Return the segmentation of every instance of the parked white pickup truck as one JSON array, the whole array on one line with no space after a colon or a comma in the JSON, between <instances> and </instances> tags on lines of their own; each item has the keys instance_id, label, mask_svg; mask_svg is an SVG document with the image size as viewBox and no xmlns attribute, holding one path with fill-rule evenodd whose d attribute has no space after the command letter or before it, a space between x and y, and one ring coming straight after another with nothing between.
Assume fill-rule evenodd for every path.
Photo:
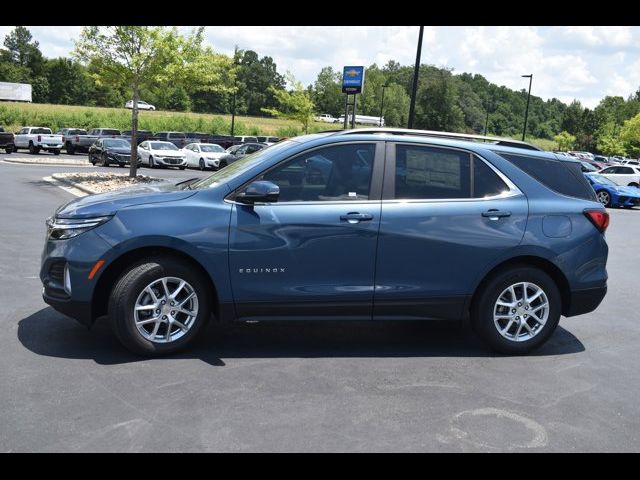
<instances>
[{"instance_id":1,"label":"parked white pickup truck","mask_svg":"<svg viewBox=\"0 0 640 480\"><path fill-rule=\"evenodd\" d=\"M24 127L15 135L14 144L14 151L21 149L28 149L30 154L38 154L42 150L49 151L58 156L63 146L62 135L52 133L51 129L43 127Z\"/></svg>"},{"instance_id":2,"label":"parked white pickup truck","mask_svg":"<svg viewBox=\"0 0 640 480\"><path fill-rule=\"evenodd\" d=\"M337 119L329 114L321 114L314 117L315 120L327 123L336 123Z\"/></svg>"}]
</instances>

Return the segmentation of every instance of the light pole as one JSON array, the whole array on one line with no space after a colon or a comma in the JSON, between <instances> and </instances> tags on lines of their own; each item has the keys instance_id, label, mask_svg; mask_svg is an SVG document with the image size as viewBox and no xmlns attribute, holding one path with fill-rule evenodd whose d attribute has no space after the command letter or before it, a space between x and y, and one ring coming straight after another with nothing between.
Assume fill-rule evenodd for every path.
<instances>
[{"instance_id":1,"label":"light pole","mask_svg":"<svg viewBox=\"0 0 640 480\"><path fill-rule=\"evenodd\" d=\"M417 48L416 61L414 70L414 74L411 99L409 115L408 124L409 129L413 128L414 119L415 113L415 106L417 90L420 64L422 43L424 26L420 26L418 44Z\"/></svg>"},{"instance_id":2,"label":"light pole","mask_svg":"<svg viewBox=\"0 0 640 480\"><path fill-rule=\"evenodd\" d=\"M529 78L529 88L526 107L525 114L523 133L522 137L522 141L526 140L525 139L527 123L530 98L532 80L533 74L528 74L530 75L522 75L523 78Z\"/></svg>"},{"instance_id":3,"label":"light pole","mask_svg":"<svg viewBox=\"0 0 640 480\"><path fill-rule=\"evenodd\" d=\"M388 88L388 85L382 85L382 89L381 106L379 123L380 128L382 126L383 118L384 98L385 88Z\"/></svg>"}]
</instances>

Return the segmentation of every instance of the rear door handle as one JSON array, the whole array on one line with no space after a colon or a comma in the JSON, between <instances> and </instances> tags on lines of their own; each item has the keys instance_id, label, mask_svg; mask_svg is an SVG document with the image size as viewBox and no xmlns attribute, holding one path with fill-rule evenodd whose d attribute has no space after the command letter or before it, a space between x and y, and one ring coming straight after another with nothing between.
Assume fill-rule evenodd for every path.
<instances>
[{"instance_id":1,"label":"rear door handle","mask_svg":"<svg viewBox=\"0 0 640 480\"><path fill-rule=\"evenodd\" d=\"M373 215L365 213L352 212L340 216L340 220L347 221L352 224L358 223L362 221L369 221L373 219Z\"/></svg>"},{"instance_id":2,"label":"rear door handle","mask_svg":"<svg viewBox=\"0 0 640 480\"><path fill-rule=\"evenodd\" d=\"M490 210L482 213L482 217L487 217L492 220L497 220L502 217L507 217L511 216L511 212L507 211L503 211L497 210L493 209L495 210Z\"/></svg>"}]
</instances>

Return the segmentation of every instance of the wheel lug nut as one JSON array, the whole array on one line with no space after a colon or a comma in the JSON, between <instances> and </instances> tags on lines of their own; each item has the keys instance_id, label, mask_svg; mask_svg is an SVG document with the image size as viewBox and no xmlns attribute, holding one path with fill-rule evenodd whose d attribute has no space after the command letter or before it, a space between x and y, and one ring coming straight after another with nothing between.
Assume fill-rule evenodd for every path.
<instances>
[{"instance_id":1,"label":"wheel lug nut","mask_svg":"<svg viewBox=\"0 0 640 480\"><path fill-rule=\"evenodd\" d=\"M528 310L529 308L528 304L526 307L525 305L525 310Z\"/></svg>"},{"instance_id":2,"label":"wheel lug nut","mask_svg":"<svg viewBox=\"0 0 640 480\"><path fill-rule=\"evenodd\" d=\"M163 300L161 302L162 305L166 304L166 302L167 301Z\"/></svg>"},{"instance_id":3,"label":"wheel lug nut","mask_svg":"<svg viewBox=\"0 0 640 480\"><path fill-rule=\"evenodd\" d=\"M170 305L173 306L174 306L174 302L171 302Z\"/></svg>"},{"instance_id":4,"label":"wheel lug nut","mask_svg":"<svg viewBox=\"0 0 640 480\"><path fill-rule=\"evenodd\" d=\"M165 316L164 314L162 317L163 320L166 320L167 318L166 314Z\"/></svg>"},{"instance_id":5,"label":"wheel lug nut","mask_svg":"<svg viewBox=\"0 0 640 480\"><path fill-rule=\"evenodd\" d=\"M517 305L519 306L522 306L522 303L520 302L519 301Z\"/></svg>"},{"instance_id":6,"label":"wheel lug nut","mask_svg":"<svg viewBox=\"0 0 640 480\"><path fill-rule=\"evenodd\" d=\"M512 313L515 313L516 311L515 307L513 310L512 308Z\"/></svg>"},{"instance_id":7,"label":"wheel lug nut","mask_svg":"<svg viewBox=\"0 0 640 480\"><path fill-rule=\"evenodd\" d=\"M527 316L529 315L525 314L523 316L525 319L529 317Z\"/></svg>"},{"instance_id":8,"label":"wheel lug nut","mask_svg":"<svg viewBox=\"0 0 640 480\"><path fill-rule=\"evenodd\" d=\"M156 312L158 314L162 311L159 309L157 309Z\"/></svg>"},{"instance_id":9,"label":"wheel lug nut","mask_svg":"<svg viewBox=\"0 0 640 480\"><path fill-rule=\"evenodd\" d=\"M175 315L175 311L171 311L171 314L172 316Z\"/></svg>"},{"instance_id":10,"label":"wheel lug nut","mask_svg":"<svg viewBox=\"0 0 640 480\"><path fill-rule=\"evenodd\" d=\"M514 318L519 321L521 319L519 318L521 317L517 316Z\"/></svg>"}]
</instances>

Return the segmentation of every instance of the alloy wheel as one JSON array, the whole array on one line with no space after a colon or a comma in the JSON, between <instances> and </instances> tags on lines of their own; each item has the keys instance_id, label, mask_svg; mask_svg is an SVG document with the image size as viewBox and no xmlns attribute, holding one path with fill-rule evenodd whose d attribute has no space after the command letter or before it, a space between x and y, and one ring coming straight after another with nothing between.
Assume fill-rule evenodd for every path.
<instances>
[{"instance_id":1,"label":"alloy wheel","mask_svg":"<svg viewBox=\"0 0 640 480\"><path fill-rule=\"evenodd\" d=\"M529 340L536 336L543 328L549 316L549 300L543 289L534 283L526 282L519 282L508 287L499 295L494 307L494 324L500 335L511 341L520 342Z\"/></svg>"},{"instance_id":2,"label":"alloy wheel","mask_svg":"<svg viewBox=\"0 0 640 480\"><path fill-rule=\"evenodd\" d=\"M154 343L171 343L184 336L194 324L198 313L198 298L194 289L188 282L176 277L163 277L152 282L145 287L138 296L134 308L134 319L136 328L142 337Z\"/></svg>"}]
</instances>

